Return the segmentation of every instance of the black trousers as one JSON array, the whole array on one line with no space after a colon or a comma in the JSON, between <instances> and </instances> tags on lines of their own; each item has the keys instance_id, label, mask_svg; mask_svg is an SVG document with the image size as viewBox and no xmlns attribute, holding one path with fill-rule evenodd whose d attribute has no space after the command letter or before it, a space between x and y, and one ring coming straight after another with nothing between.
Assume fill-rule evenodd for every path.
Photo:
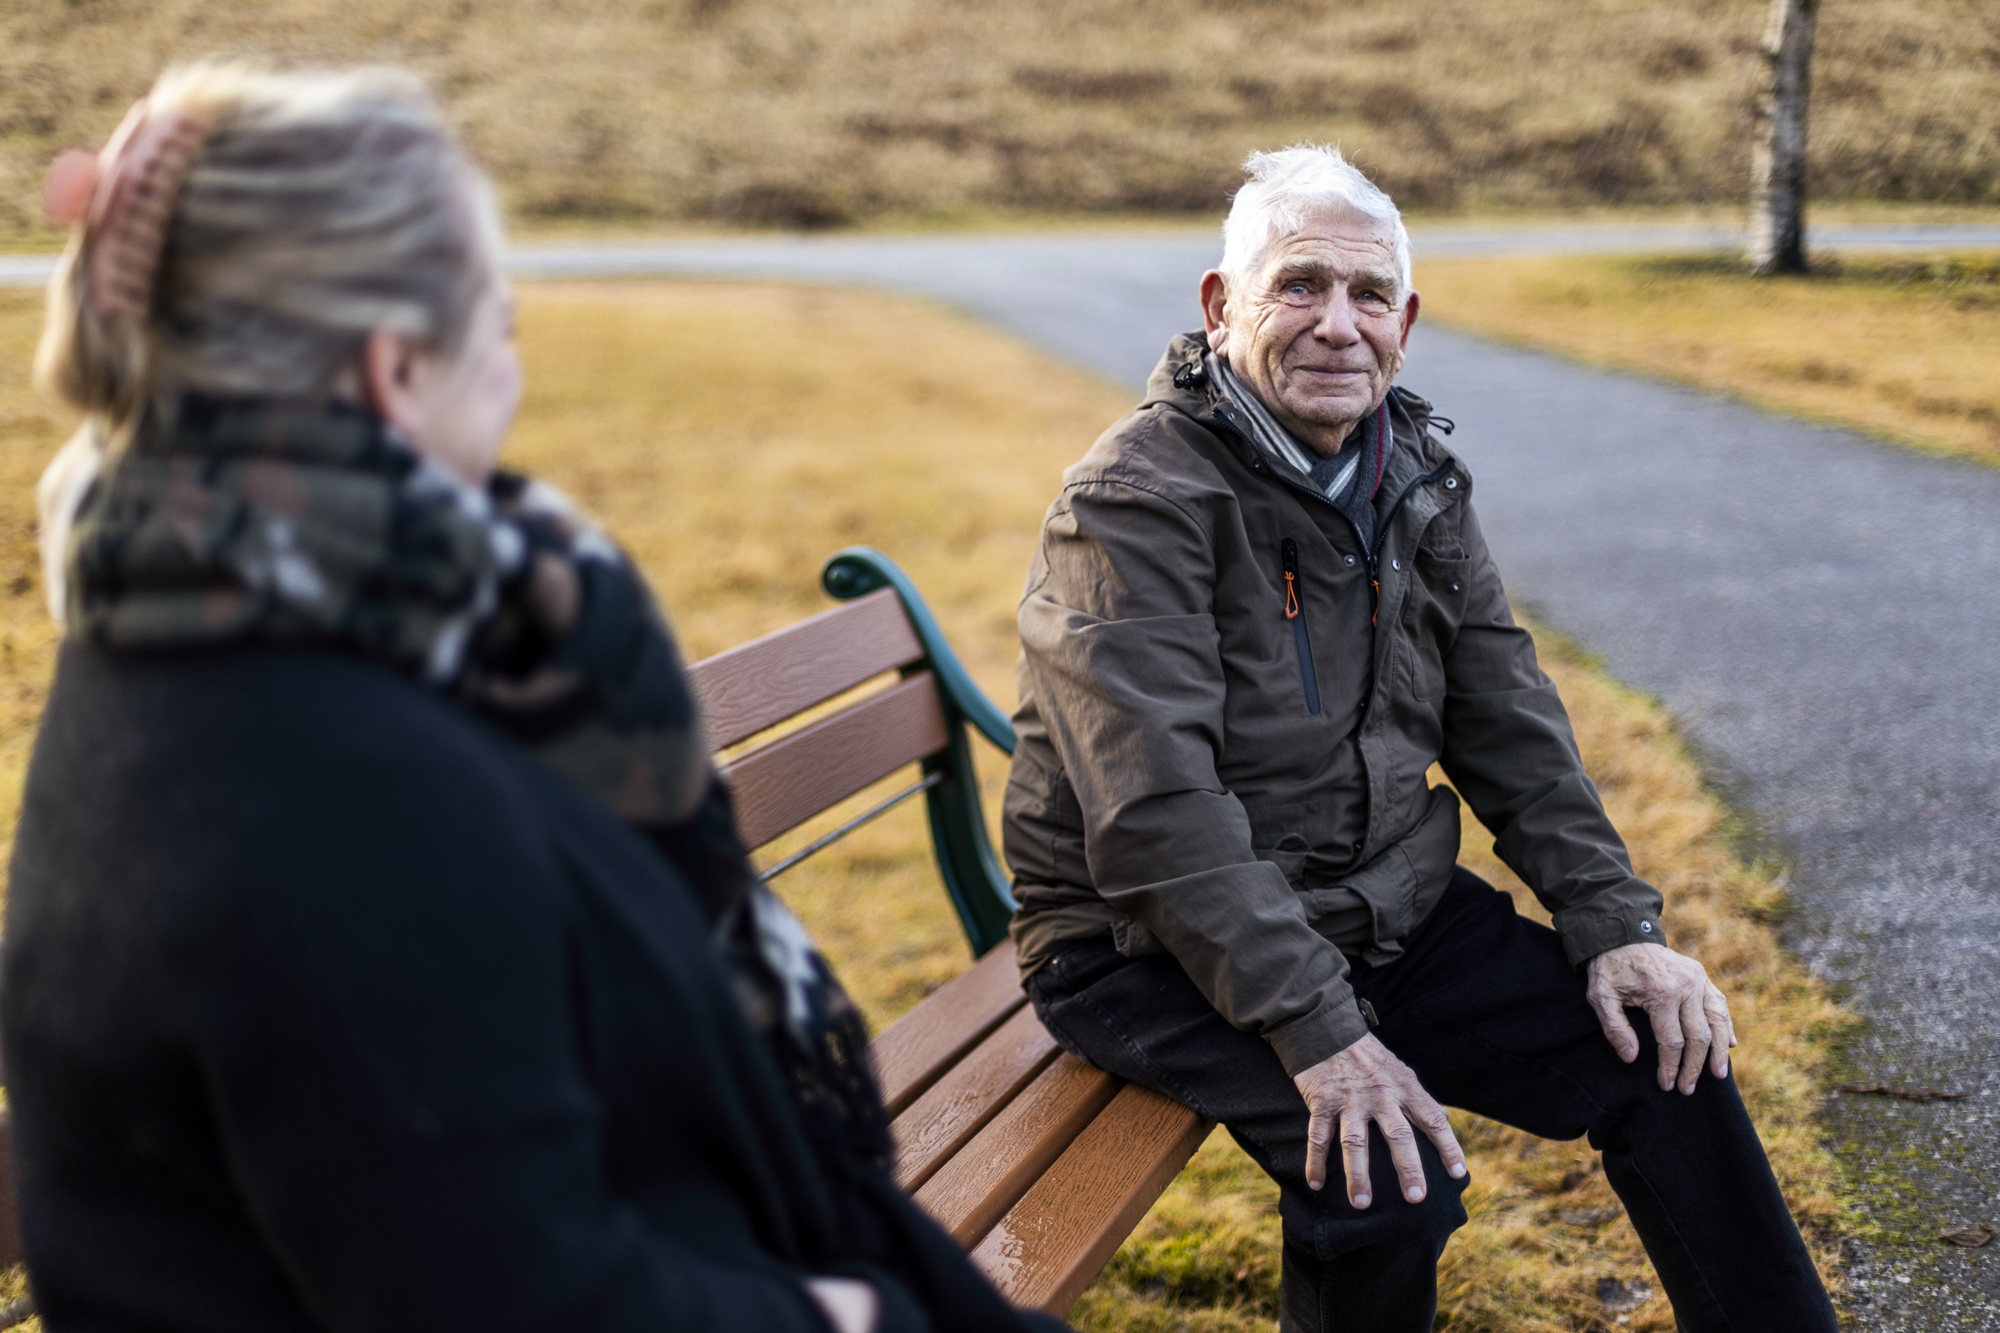
<instances>
[{"instance_id":1,"label":"black trousers","mask_svg":"<svg viewBox=\"0 0 2000 1333\"><path fill-rule=\"evenodd\" d=\"M1405 956L1377 969L1355 961L1351 981L1380 1018L1374 1035L1410 1066L1437 1100L1552 1140L1588 1137L1650 1256L1684 1333L1739 1330L1833 1333L1837 1321L1733 1083L1704 1073L1692 1097L1657 1088L1657 1050L1643 1014L1632 1011L1643 1049L1633 1065L1620 1062L1605 1036L1555 932L1518 915L1510 898L1461 868L1435 912L1407 942ZM1421 1204L1404 1201L1380 1129L1371 1131L1372 1208L1357 1211L1347 1203L1336 1144L1324 1190L1314 1192L1304 1182L1308 1114L1301 1097L1266 1042L1223 1021L1172 957L1124 958L1105 939L1067 948L1027 983L1036 1011L1058 1041L1084 1060L1175 1098L1224 1125L1280 1187L1284 1245L1280 1327L1288 1333L1429 1333L1436 1307L1436 1264L1452 1231L1467 1221L1459 1198L1466 1183L1450 1180L1430 1142L1418 1134L1429 1186Z\"/></svg>"}]
</instances>

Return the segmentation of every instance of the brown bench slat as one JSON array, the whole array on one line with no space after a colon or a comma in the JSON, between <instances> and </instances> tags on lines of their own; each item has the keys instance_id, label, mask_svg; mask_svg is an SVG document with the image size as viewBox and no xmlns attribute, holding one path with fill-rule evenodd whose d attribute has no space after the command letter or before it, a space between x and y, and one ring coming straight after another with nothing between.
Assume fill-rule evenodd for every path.
<instances>
[{"instance_id":1,"label":"brown bench slat","mask_svg":"<svg viewBox=\"0 0 2000 1333\"><path fill-rule=\"evenodd\" d=\"M907 764L943 749L950 740L934 678L926 671L749 754L723 770L733 797L738 826L747 846L758 847Z\"/></svg>"},{"instance_id":2,"label":"brown bench slat","mask_svg":"<svg viewBox=\"0 0 2000 1333\"><path fill-rule=\"evenodd\" d=\"M1006 939L968 969L879 1033L870 1044L870 1057L889 1115L899 1115L949 1068L1026 1003L1016 966L1014 942Z\"/></svg>"},{"instance_id":3,"label":"brown bench slat","mask_svg":"<svg viewBox=\"0 0 2000 1333\"><path fill-rule=\"evenodd\" d=\"M990 1231L1112 1099L1123 1082L1064 1052L916 1191L915 1200L963 1246L970 1246Z\"/></svg>"},{"instance_id":4,"label":"brown bench slat","mask_svg":"<svg viewBox=\"0 0 2000 1333\"><path fill-rule=\"evenodd\" d=\"M1128 1083L973 1251L973 1260L1011 1301L1059 1315L1067 1311L1214 1127L1193 1111L1139 1085Z\"/></svg>"},{"instance_id":5,"label":"brown bench slat","mask_svg":"<svg viewBox=\"0 0 2000 1333\"><path fill-rule=\"evenodd\" d=\"M1032 1010L1024 1007L942 1076L890 1125L896 1151L896 1174L899 1187L911 1192L921 1185L1055 1059L1060 1050Z\"/></svg>"},{"instance_id":6,"label":"brown bench slat","mask_svg":"<svg viewBox=\"0 0 2000 1333\"><path fill-rule=\"evenodd\" d=\"M893 589L886 588L695 664L688 671L702 705L710 743L719 750L735 744L883 672L920 660L924 652Z\"/></svg>"}]
</instances>

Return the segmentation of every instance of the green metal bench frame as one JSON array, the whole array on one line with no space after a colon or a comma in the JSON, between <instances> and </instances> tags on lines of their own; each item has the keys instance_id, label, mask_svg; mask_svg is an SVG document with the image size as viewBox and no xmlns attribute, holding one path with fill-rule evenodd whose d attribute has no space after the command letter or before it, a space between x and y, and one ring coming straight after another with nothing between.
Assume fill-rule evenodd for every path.
<instances>
[{"instance_id":1,"label":"green metal bench frame","mask_svg":"<svg viewBox=\"0 0 2000 1333\"><path fill-rule=\"evenodd\" d=\"M924 650L925 658L902 669L904 677L928 669L937 680L951 735L947 750L922 762L924 777L939 779L925 792L933 847L940 874L976 958L982 956L1007 937L1008 924L1016 908L1006 870L991 847L967 730L973 728L1010 757L1017 741L1007 716L973 683L910 577L886 555L866 546L854 546L834 554L825 562L819 579L827 594L846 602L886 587L893 588Z\"/></svg>"},{"instance_id":2,"label":"green metal bench frame","mask_svg":"<svg viewBox=\"0 0 2000 1333\"><path fill-rule=\"evenodd\" d=\"M909 576L881 552L856 546L833 555L821 569L821 586L843 606L733 648L690 668L719 745L771 737L725 764L745 839L762 848L917 762L923 777L784 857L763 872L767 882L921 791L926 795L933 856L976 961L875 1036L868 1056L891 1119L896 1181L955 1239L1009 1300L1060 1314L1083 1291L1213 1128L1192 1110L1066 1054L1042 1026L1023 991L1008 927L1016 904L987 832L972 747L974 731L1010 755L1017 741L1008 720L971 680ZM899 682L855 697L848 693L892 670ZM827 707L795 729L772 735L773 726Z\"/></svg>"}]
</instances>

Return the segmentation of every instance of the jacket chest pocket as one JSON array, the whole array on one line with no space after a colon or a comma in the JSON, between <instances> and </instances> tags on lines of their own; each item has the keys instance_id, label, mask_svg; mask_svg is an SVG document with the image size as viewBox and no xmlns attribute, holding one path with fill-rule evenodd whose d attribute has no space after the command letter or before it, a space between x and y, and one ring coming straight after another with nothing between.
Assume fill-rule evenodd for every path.
<instances>
[{"instance_id":1,"label":"jacket chest pocket","mask_svg":"<svg viewBox=\"0 0 2000 1333\"><path fill-rule=\"evenodd\" d=\"M1466 557L1443 557L1420 549L1414 562L1403 624L1401 647L1414 696L1424 701L1439 698L1447 687L1442 659L1450 652L1464 618L1472 561Z\"/></svg>"},{"instance_id":2,"label":"jacket chest pocket","mask_svg":"<svg viewBox=\"0 0 2000 1333\"><path fill-rule=\"evenodd\" d=\"M1303 591L1298 546L1294 538L1286 537L1281 541L1281 555L1284 590L1283 613L1289 628L1300 672L1306 710L1311 716L1321 713L1321 702L1307 619L1303 609Z\"/></svg>"}]
</instances>

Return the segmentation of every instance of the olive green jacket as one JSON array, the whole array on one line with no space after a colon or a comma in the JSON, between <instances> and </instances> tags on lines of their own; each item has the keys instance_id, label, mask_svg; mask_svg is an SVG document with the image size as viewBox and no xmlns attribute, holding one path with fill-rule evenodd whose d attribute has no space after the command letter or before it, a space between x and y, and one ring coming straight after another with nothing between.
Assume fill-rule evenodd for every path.
<instances>
[{"instance_id":1,"label":"olive green jacket","mask_svg":"<svg viewBox=\"0 0 2000 1333\"><path fill-rule=\"evenodd\" d=\"M1020 608L1018 739L1004 807L1005 845L1021 906L1013 927L1024 975L1075 940L1109 934L1129 957L1171 952L1227 1020L1266 1039L1294 1075L1359 1039L1367 1029L1347 982L1347 953L1384 964L1435 906L1452 874L1460 841L1459 795L1495 837L1495 850L1552 911L1573 963L1624 943L1662 942L1659 893L1639 879L1582 766L1564 708L1510 609L1470 501L1471 476L1429 431L1430 405L1398 388L1387 404L1395 442L1375 498L1377 547L1365 550L1352 524L1300 474L1256 450L1201 367L1202 338L1185 334L1171 343L1140 404L1070 469L1047 515ZM1437 762L1456 789L1429 786Z\"/></svg>"}]
</instances>

